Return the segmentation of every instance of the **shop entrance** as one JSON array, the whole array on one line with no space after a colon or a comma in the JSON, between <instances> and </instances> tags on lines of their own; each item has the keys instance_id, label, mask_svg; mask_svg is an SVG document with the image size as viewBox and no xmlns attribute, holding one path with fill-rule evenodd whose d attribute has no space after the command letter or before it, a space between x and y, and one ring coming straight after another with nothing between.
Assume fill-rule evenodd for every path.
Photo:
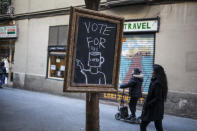
<instances>
[{"instance_id":1,"label":"shop entrance","mask_svg":"<svg viewBox=\"0 0 197 131\"><path fill-rule=\"evenodd\" d=\"M15 48L14 43L14 41L0 41L0 61L3 61L5 63L6 73L6 77L5 84L11 84L13 80L12 64L14 63L14 48L15 50L14 46Z\"/></svg>"}]
</instances>

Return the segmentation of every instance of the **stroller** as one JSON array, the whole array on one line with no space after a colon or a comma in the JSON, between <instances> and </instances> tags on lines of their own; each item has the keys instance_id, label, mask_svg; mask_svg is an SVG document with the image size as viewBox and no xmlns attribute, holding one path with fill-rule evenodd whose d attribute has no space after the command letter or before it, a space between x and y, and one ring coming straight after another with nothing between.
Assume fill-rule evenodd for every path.
<instances>
[{"instance_id":1,"label":"stroller","mask_svg":"<svg viewBox=\"0 0 197 131\"><path fill-rule=\"evenodd\" d=\"M127 119L129 115L128 114L128 108L125 104L124 97L123 98L124 94L124 90L123 88L123 93L120 101L120 105L118 106L118 110L119 112L115 114L115 119L118 120L123 119Z\"/></svg>"},{"instance_id":2,"label":"stroller","mask_svg":"<svg viewBox=\"0 0 197 131\"><path fill-rule=\"evenodd\" d=\"M123 93L120 101L120 105L118 107L118 113L115 114L115 119L118 120L122 120L126 122L128 122L134 124L140 124L141 122L141 117L139 117L135 119L130 119L129 117L128 110L128 106L125 105L124 96L123 98L124 94L124 90L123 88Z\"/></svg>"}]
</instances>

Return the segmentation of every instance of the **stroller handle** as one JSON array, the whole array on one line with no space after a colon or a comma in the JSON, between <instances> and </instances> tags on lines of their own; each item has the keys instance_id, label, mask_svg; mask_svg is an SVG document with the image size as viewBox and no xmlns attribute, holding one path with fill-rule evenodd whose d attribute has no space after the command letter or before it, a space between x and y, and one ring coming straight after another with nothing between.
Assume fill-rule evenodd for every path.
<instances>
[{"instance_id":1,"label":"stroller handle","mask_svg":"<svg viewBox=\"0 0 197 131\"><path fill-rule=\"evenodd\" d=\"M124 94L125 90L123 87L123 90L121 100L121 104L125 105L124 104L125 102L124 99L125 92Z\"/></svg>"}]
</instances>

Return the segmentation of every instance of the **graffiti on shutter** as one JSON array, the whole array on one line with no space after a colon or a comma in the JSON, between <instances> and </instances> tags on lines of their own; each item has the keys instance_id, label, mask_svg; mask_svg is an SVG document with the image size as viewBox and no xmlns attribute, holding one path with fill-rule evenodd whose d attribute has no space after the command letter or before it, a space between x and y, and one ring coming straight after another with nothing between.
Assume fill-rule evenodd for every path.
<instances>
[{"instance_id":1,"label":"graffiti on shutter","mask_svg":"<svg viewBox=\"0 0 197 131\"><path fill-rule=\"evenodd\" d=\"M130 79L131 77L131 73L133 69L134 68L138 68L142 71L143 75L143 79L142 90L144 92L148 92L148 88L150 84L152 69L153 62L154 58L154 34L139 34L137 35L125 35L123 39L122 46L121 64L120 67L120 76L119 83L120 85L123 84L127 83Z\"/></svg>"}]
</instances>

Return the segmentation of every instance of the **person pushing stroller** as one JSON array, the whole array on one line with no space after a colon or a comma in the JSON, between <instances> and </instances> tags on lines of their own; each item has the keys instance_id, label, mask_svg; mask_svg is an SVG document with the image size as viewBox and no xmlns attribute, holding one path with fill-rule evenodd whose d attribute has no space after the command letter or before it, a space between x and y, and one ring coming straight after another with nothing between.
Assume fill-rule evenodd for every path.
<instances>
[{"instance_id":1,"label":"person pushing stroller","mask_svg":"<svg viewBox=\"0 0 197 131\"><path fill-rule=\"evenodd\" d=\"M129 88L129 95L130 97L129 106L131 113L130 117L128 119L132 120L136 119L136 108L137 102L140 97L142 97L142 93L141 88L143 80L143 75L142 75L140 70L138 68L134 68L132 71L132 76L129 82L120 86L120 88Z\"/></svg>"}]
</instances>

